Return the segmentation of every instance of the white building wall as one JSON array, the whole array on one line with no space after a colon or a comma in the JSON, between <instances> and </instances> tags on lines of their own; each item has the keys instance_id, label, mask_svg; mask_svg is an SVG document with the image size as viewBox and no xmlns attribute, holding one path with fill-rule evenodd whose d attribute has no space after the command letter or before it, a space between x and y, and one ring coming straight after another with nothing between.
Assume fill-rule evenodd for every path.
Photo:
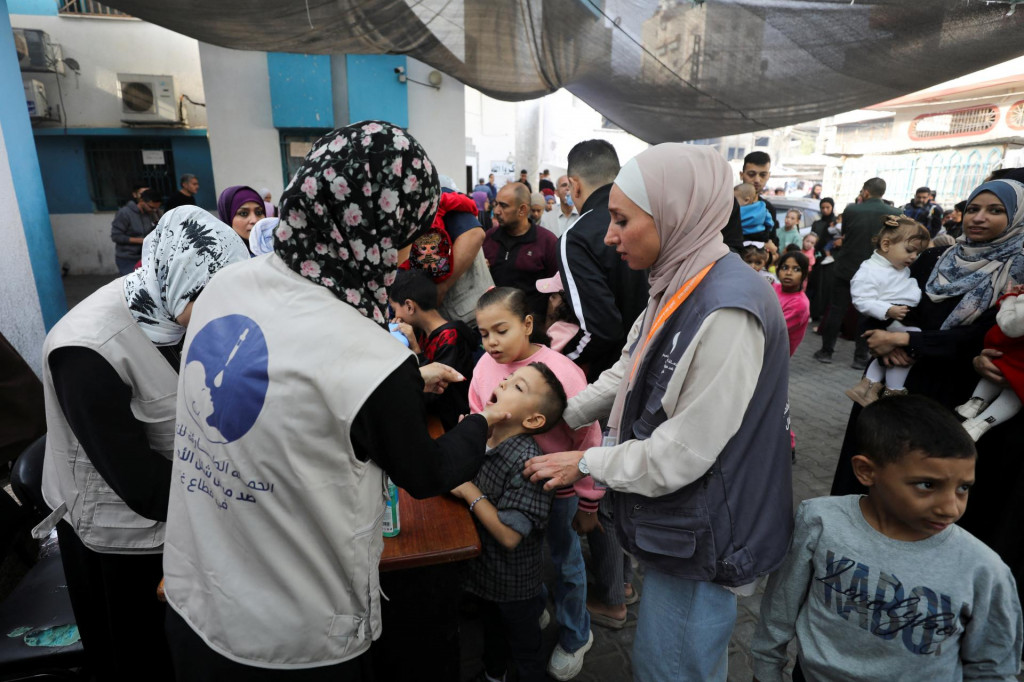
<instances>
[{"instance_id":1,"label":"white building wall","mask_svg":"<svg viewBox=\"0 0 1024 682\"><path fill-rule=\"evenodd\" d=\"M37 374L41 374L41 350L45 334L38 293L36 287L18 202L14 189L6 143L0 133L0 204L8 208L0 225L0 243L4 243L3 275L0 279L0 331L17 350Z\"/></svg>"},{"instance_id":2,"label":"white building wall","mask_svg":"<svg viewBox=\"0 0 1024 682\"><path fill-rule=\"evenodd\" d=\"M620 129L603 127L603 116L584 102L565 90L560 90L541 99L542 105L542 125L540 161L538 169L530 169L532 182L538 171L547 168L555 178L564 173L569 152L576 143L589 139L602 139L611 143L616 150L620 163L624 163L650 146L638 138Z\"/></svg>"},{"instance_id":3,"label":"white building wall","mask_svg":"<svg viewBox=\"0 0 1024 682\"><path fill-rule=\"evenodd\" d=\"M62 16L15 15L11 16L12 25L17 28L39 29L48 32L51 42L61 45L64 58L72 58L79 62L81 73L77 76L68 68L63 76L49 73L26 73L22 75L38 80L46 87L49 106L59 105L62 93L69 127L121 127L122 109L118 96L117 73L174 76L177 96L185 95L197 102L204 102L205 96L197 41L161 27L134 19L102 19ZM205 127L207 122L205 110L185 102L190 127Z\"/></svg>"},{"instance_id":4,"label":"white building wall","mask_svg":"<svg viewBox=\"0 0 1024 682\"><path fill-rule=\"evenodd\" d=\"M493 99L472 88L465 88L465 114L466 136L471 140L476 151L476 179L482 177L486 180L488 175L494 171L496 184L500 186L513 179L515 151L516 104Z\"/></svg>"},{"instance_id":5,"label":"white building wall","mask_svg":"<svg viewBox=\"0 0 1024 682\"><path fill-rule=\"evenodd\" d=\"M200 42L199 48L204 82L206 89L211 153L217 193L230 185L247 184L255 188L268 187L274 197L280 197L283 187L279 130L274 127L266 52L230 50ZM452 77L444 75L440 90L408 83L408 104L409 130L423 146L441 173L450 175L462 185L465 174L465 87ZM427 83L432 67L409 58L407 74L412 79ZM346 85L344 74L337 72L338 62L332 60L334 87L344 89ZM347 111L335 111L335 124L346 124Z\"/></svg>"},{"instance_id":6,"label":"white building wall","mask_svg":"<svg viewBox=\"0 0 1024 682\"><path fill-rule=\"evenodd\" d=\"M50 214L51 221L59 262L69 275L117 275L118 271L114 258L114 249L110 238L111 224L116 212L101 212L84 214Z\"/></svg>"},{"instance_id":7,"label":"white building wall","mask_svg":"<svg viewBox=\"0 0 1024 682\"><path fill-rule=\"evenodd\" d=\"M605 139L613 145L622 163L646 149L648 144L622 130L602 127L602 115L564 89L533 101L516 103L498 101L467 87L466 132L476 150L479 163L478 175L488 175L493 163L507 164L508 176L496 173L496 184L518 179L519 170L525 167L535 188L539 172L548 168L554 180L565 171L568 153L577 142L590 139ZM524 134L536 139L520 140Z\"/></svg>"},{"instance_id":8,"label":"white building wall","mask_svg":"<svg viewBox=\"0 0 1024 682\"><path fill-rule=\"evenodd\" d=\"M10 18L13 27L44 30L53 44L60 45L62 57L75 59L81 67L78 75L66 67L63 75L52 73L22 72L23 79L36 79L45 86L48 103L55 113L59 111L62 97L64 114L62 122L40 122L39 127L60 127L66 122L70 132L77 128L121 128L123 115L118 92L117 73L170 76L174 78L176 96L185 95L195 102L203 103L205 99L198 44L196 40L152 24L135 19L89 18L70 15L54 16L12 14ZM73 214L50 213L59 261L72 274L117 274L109 232L114 212ZM190 127L202 128L207 126L207 110L185 100L183 108Z\"/></svg>"},{"instance_id":9,"label":"white building wall","mask_svg":"<svg viewBox=\"0 0 1024 682\"><path fill-rule=\"evenodd\" d=\"M207 93L208 134L217 195L227 187L242 184L258 189L268 187L276 201L283 189L282 169L279 132L273 124L267 57L266 52L233 50L199 42L203 84Z\"/></svg>"},{"instance_id":10,"label":"white building wall","mask_svg":"<svg viewBox=\"0 0 1024 682\"><path fill-rule=\"evenodd\" d=\"M471 188L464 187L466 162L465 146L466 142L466 87L453 77L443 74L440 90L413 83L408 83L408 130L422 145L440 173L451 176L457 183L460 190L466 191ZM429 83L429 74L434 68L408 57L407 62L407 76L411 79L425 83Z\"/></svg>"}]
</instances>

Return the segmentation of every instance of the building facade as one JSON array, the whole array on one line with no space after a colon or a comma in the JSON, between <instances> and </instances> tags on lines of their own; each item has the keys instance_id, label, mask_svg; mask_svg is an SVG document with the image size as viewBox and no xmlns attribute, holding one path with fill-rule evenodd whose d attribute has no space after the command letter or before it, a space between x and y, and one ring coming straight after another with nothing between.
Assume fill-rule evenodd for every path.
<instances>
[{"instance_id":1,"label":"building facade","mask_svg":"<svg viewBox=\"0 0 1024 682\"><path fill-rule=\"evenodd\" d=\"M936 192L938 203L947 208L964 199L994 168L1024 166L1024 71L1023 67L1020 72L989 80L977 78L936 87L879 104L867 110L835 117L825 151L831 160L825 171L825 185L835 188L837 200L851 201L869 177L883 177L888 185L886 197L898 205L908 202L918 187L927 186Z\"/></svg>"},{"instance_id":2,"label":"building facade","mask_svg":"<svg viewBox=\"0 0 1024 682\"><path fill-rule=\"evenodd\" d=\"M228 186L242 184L269 190L276 200L315 139L335 127L370 118L385 119L409 129L431 155L440 172L459 177L464 174L465 104L462 84L414 60L392 55L309 55L230 50L206 44L112 10L92 0L11 0L8 6L56 250L60 269L66 274L114 274L113 245L108 235L114 212L129 199L133 186L144 185L167 197L178 190L178 178L186 172L198 176L197 204L215 212L218 193Z\"/></svg>"}]
</instances>

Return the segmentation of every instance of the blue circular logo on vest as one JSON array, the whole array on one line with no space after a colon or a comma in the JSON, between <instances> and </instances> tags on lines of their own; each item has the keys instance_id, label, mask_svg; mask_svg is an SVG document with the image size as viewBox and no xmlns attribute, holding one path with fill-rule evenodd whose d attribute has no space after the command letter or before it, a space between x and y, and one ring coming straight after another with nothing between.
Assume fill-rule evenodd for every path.
<instances>
[{"instance_id":1,"label":"blue circular logo on vest","mask_svg":"<svg viewBox=\"0 0 1024 682\"><path fill-rule=\"evenodd\" d=\"M193 338L185 360L182 388L188 412L209 441L216 443L229 443L242 437L252 428L263 406L268 388L268 349L263 332L254 320L242 315L229 315L208 322Z\"/></svg>"}]
</instances>

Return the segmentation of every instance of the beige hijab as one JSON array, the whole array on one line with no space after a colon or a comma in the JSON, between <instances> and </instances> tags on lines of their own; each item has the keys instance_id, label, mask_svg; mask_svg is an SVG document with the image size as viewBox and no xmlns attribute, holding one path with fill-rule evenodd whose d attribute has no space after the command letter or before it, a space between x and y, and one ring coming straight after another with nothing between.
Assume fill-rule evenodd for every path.
<instances>
[{"instance_id":1,"label":"beige hijab","mask_svg":"<svg viewBox=\"0 0 1024 682\"><path fill-rule=\"evenodd\" d=\"M650 148L629 161L614 182L627 197L652 216L661 244L659 254L649 274L650 296L640 336L629 367L640 366L649 347L645 340L657 315L676 291L708 265L729 253L720 234L730 216L733 202L733 171L720 153L711 147L666 142ZM612 408L609 425L617 432L626 396L640 377L632 377L621 384Z\"/></svg>"}]
</instances>

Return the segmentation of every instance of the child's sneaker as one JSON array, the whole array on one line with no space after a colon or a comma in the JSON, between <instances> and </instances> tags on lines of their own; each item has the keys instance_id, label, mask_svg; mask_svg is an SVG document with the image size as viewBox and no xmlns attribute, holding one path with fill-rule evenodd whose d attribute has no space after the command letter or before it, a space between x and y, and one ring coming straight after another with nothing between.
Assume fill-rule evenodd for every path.
<instances>
[{"instance_id":1,"label":"child's sneaker","mask_svg":"<svg viewBox=\"0 0 1024 682\"><path fill-rule=\"evenodd\" d=\"M976 442L994 425L996 421L995 417L990 417L983 420L975 417L967 420L962 425L972 439Z\"/></svg>"},{"instance_id":2,"label":"child's sneaker","mask_svg":"<svg viewBox=\"0 0 1024 682\"><path fill-rule=\"evenodd\" d=\"M539 618L539 626L542 631L547 629L551 619L546 607Z\"/></svg>"},{"instance_id":3,"label":"child's sneaker","mask_svg":"<svg viewBox=\"0 0 1024 682\"><path fill-rule=\"evenodd\" d=\"M883 386L880 382L873 382L865 376L852 388L844 393L855 402L862 406L866 406L876 401Z\"/></svg>"},{"instance_id":4,"label":"child's sneaker","mask_svg":"<svg viewBox=\"0 0 1024 682\"><path fill-rule=\"evenodd\" d=\"M886 387L881 394L882 397L903 396L907 396L909 392L906 388L894 389Z\"/></svg>"},{"instance_id":5,"label":"child's sneaker","mask_svg":"<svg viewBox=\"0 0 1024 682\"><path fill-rule=\"evenodd\" d=\"M555 679L563 681L570 680L579 674L582 668L585 654L593 646L594 638L592 630L587 641L580 649L571 653L565 651L560 644L555 647L547 667L548 674Z\"/></svg>"},{"instance_id":6,"label":"child's sneaker","mask_svg":"<svg viewBox=\"0 0 1024 682\"><path fill-rule=\"evenodd\" d=\"M963 420L968 420L973 419L979 415L987 407L987 401L980 397L974 396L967 402L953 409Z\"/></svg>"}]
</instances>

